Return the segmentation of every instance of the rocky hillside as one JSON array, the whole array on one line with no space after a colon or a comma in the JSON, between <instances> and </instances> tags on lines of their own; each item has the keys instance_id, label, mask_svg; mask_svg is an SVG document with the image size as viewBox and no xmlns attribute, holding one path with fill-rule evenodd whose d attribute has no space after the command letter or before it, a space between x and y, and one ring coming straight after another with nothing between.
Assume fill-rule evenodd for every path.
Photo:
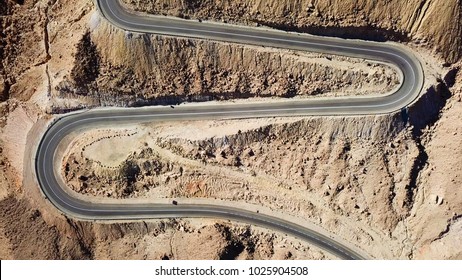
<instances>
[{"instance_id":1,"label":"rocky hillside","mask_svg":"<svg viewBox=\"0 0 462 280\"><path fill-rule=\"evenodd\" d=\"M171 220L131 223L97 224L70 220L38 209L26 200L9 197L0 201L0 259L143 259L221 259L225 260L240 259L303 259L307 258L322 259L329 257L316 250L267 232L241 225L234 225L224 222L195 222ZM198 251L196 246L188 246L184 244L196 244L202 248Z\"/></svg>"},{"instance_id":2,"label":"rocky hillside","mask_svg":"<svg viewBox=\"0 0 462 280\"><path fill-rule=\"evenodd\" d=\"M135 10L158 14L232 22L253 24L257 23L284 29L306 32L314 34L339 36L349 38L384 40L388 39L402 41L412 40L417 44L431 48L442 55L447 62L452 63L456 62L462 55L462 3L457 0L412 0L408 1L396 0L380 0L376 1L360 0L333 1L327 0L247 0L243 1L215 0L198 1L180 0L159 0L155 1L137 0L121 0L128 6Z\"/></svg>"},{"instance_id":3,"label":"rocky hillside","mask_svg":"<svg viewBox=\"0 0 462 280\"><path fill-rule=\"evenodd\" d=\"M161 37L148 35L128 34L113 27L101 20L90 33L85 34L77 46L75 65L69 76L57 85L54 93L59 98L87 101L89 106L96 105L107 105L128 106L152 104L172 104L195 101L243 99L260 97L328 96L361 95L390 92L397 85L398 79L395 71L388 66L357 59L299 52L286 51L257 47Z\"/></svg>"}]
</instances>

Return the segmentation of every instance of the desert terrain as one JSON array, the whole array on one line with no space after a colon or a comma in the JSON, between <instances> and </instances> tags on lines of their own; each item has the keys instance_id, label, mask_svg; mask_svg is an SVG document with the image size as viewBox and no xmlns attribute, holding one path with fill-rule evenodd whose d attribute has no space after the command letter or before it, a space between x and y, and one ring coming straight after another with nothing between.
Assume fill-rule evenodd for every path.
<instances>
[{"instance_id":1,"label":"desert terrain","mask_svg":"<svg viewBox=\"0 0 462 280\"><path fill-rule=\"evenodd\" d=\"M262 118L146 123L123 127L90 128L72 138L60 164L62 176L69 186L68 191L91 200L116 199L122 201L205 201L263 209L285 218L305 221L341 238L377 259L461 259L462 225L462 150L461 144L462 92L462 4L456 0L369 1L333 1L317 0L251 1L121 0L127 8L139 12L252 26L263 26L285 30L346 38L385 41L404 45L422 61L426 80L420 98L405 112L377 116ZM289 99L350 96L387 95L399 82L399 75L393 67L374 61L253 46L131 33L117 29L100 17L92 0L70 1L44 0L0 1L0 259L333 259L332 255L294 237L258 227L216 219L173 219L114 222L92 222L66 217L45 199L31 171L34 149L50 122L60 114L103 106L175 105L184 102L270 102Z\"/></svg>"}]
</instances>

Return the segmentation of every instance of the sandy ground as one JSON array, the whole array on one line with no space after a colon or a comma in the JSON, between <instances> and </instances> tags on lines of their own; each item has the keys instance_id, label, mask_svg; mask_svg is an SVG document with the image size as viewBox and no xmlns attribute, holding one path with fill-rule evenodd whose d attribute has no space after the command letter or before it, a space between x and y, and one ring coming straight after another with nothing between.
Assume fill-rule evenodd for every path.
<instances>
[{"instance_id":1,"label":"sandy ground","mask_svg":"<svg viewBox=\"0 0 462 280\"><path fill-rule=\"evenodd\" d=\"M93 143L86 145L88 145L83 152L83 156L91 160L99 161L103 165L109 167L116 167L120 165L132 151L136 149L143 137L143 134L139 130L127 128L122 130L114 131L109 130L105 131L100 131L92 137L96 138ZM110 137L109 139L105 137Z\"/></svg>"},{"instance_id":2,"label":"sandy ground","mask_svg":"<svg viewBox=\"0 0 462 280\"><path fill-rule=\"evenodd\" d=\"M7 156L10 160L13 166L16 170L18 174L23 174L23 165L24 151L26 144L27 134L32 127L35 121L34 116L30 116L26 110L21 106L20 106L12 112L9 116L8 121L3 131L2 137L5 142L5 152Z\"/></svg>"}]
</instances>

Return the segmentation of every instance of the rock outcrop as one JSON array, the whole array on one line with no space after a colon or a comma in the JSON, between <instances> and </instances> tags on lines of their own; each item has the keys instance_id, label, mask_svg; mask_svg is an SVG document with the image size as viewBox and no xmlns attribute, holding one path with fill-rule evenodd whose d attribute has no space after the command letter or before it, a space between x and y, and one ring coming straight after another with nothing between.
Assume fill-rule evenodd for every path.
<instances>
[{"instance_id":1,"label":"rock outcrop","mask_svg":"<svg viewBox=\"0 0 462 280\"><path fill-rule=\"evenodd\" d=\"M149 1L141 0L121 0L129 7L138 11L191 18L217 20L229 22L253 24L257 23L287 30L293 30L322 35L329 35L352 38L379 40L393 40L404 41L411 40L418 44L432 48L439 53L450 63L456 62L462 56L462 3L457 0L440 1L436 0L413 0L409 1L393 0L381 0L377 1L359 0L334 1L322 0L303 0L299 1L285 0L251 0L241 1L209 0L203 1L171 0Z\"/></svg>"}]
</instances>

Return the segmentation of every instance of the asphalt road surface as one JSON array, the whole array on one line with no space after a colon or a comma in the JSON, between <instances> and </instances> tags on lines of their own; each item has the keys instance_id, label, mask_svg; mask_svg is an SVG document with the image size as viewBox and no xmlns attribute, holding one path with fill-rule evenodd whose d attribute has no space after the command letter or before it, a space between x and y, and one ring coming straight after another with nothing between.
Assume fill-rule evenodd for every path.
<instances>
[{"instance_id":1,"label":"asphalt road surface","mask_svg":"<svg viewBox=\"0 0 462 280\"><path fill-rule=\"evenodd\" d=\"M302 226L271 216L230 207L211 205L176 205L142 204L92 203L75 197L65 192L66 186L61 177L59 168L61 160L56 153L61 140L72 133L82 131L91 127L115 127L120 124L141 123L145 122L278 116L384 114L401 110L414 101L420 93L423 83L423 72L419 61L403 48L394 45L362 41L323 37L317 37L284 32L230 25L207 23L162 17L134 15L127 12L121 7L118 1L108 0L96 0L101 14L112 24L129 32L139 32L247 44L364 58L390 63L398 67L402 75L402 83L395 93L385 96L377 96L302 100L266 103L249 102L237 104L193 104L183 105L173 108L161 106L125 109L114 108L98 109L63 116L52 124L42 138L37 151L35 169L38 181L43 192L50 202L66 215L87 220L123 220L178 217L206 217L227 219L260 226L295 236L311 243L343 259L363 259L367 257L356 249L338 242L332 238Z\"/></svg>"}]
</instances>

